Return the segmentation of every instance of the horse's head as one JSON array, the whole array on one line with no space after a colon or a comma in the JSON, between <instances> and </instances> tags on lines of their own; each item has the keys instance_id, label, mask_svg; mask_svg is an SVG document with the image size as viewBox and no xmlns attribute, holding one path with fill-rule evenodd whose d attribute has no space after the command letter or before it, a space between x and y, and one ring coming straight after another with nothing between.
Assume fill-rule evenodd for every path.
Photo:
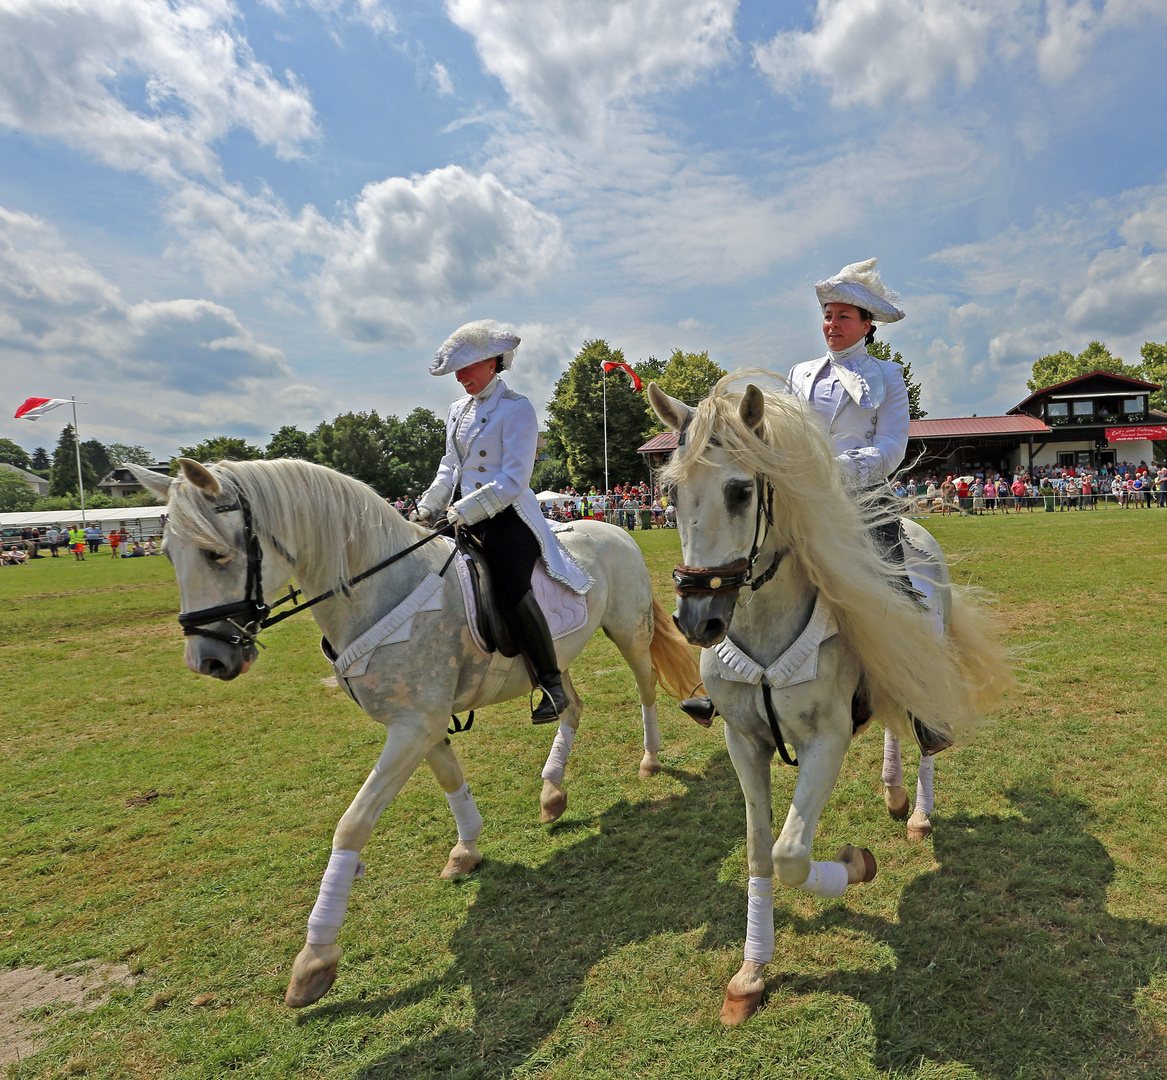
<instances>
[{"instance_id":1,"label":"horse's head","mask_svg":"<svg viewBox=\"0 0 1167 1080\"><path fill-rule=\"evenodd\" d=\"M180 591L182 610L179 617L186 636L185 660L191 671L229 681L246 672L257 655L256 633L267 612L264 599L264 577L271 588L281 585L290 569L279 551L267 551L267 560L243 490L220 466L208 467L189 459L179 459L183 475L173 478L127 465L143 485L166 499L170 512L161 549L174 567Z\"/></svg>"},{"instance_id":2,"label":"horse's head","mask_svg":"<svg viewBox=\"0 0 1167 1080\"><path fill-rule=\"evenodd\" d=\"M769 484L756 471L749 470L726 443L736 443L743 435L756 438L764 420L765 398L753 383L747 386L737 406L735 432L721 436L707 423L701 424L700 447L691 438L697 411L664 393L654 382L648 387L649 401L663 424L680 434L674 464L665 475L669 498L675 509L684 562L673 571L678 600L674 621L689 643L708 648L726 637L741 590L756 584L755 565L765 544L772 513ZM769 559L757 567L758 574L768 576Z\"/></svg>"}]
</instances>

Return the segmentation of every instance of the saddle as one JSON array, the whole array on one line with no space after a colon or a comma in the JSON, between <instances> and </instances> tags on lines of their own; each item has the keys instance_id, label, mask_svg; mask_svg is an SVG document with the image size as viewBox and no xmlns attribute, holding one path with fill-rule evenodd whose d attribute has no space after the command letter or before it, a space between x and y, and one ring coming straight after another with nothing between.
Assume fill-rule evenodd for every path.
<instances>
[{"instance_id":1,"label":"saddle","mask_svg":"<svg viewBox=\"0 0 1167 1080\"><path fill-rule=\"evenodd\" d=\"M474 601L475 628L487 652L496 652L508 659L518 655L519 650L496 602L491 575L480 542L466 530L462 529L457 532L457 550L464 557Z\"/></svg>"}]
</instances>

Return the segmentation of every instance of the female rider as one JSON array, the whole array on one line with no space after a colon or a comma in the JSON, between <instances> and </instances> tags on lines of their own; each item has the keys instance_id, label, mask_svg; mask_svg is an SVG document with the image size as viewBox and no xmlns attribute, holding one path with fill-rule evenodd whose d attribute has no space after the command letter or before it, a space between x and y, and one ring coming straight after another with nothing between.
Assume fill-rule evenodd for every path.
<instances>
[{"instance_id":1,"label":"female rider","mask_svg":"<svg viewBox=\"0 0 1167 1080\"><path fill-rule=\"evenodd\" d=\"M535 724L553 721L569 707L549 629L532 591L531 576L537 559L542 558L549 574L581 594L593 583L555 539L529 485L537 451L538 420L530 400L507 387L497 372L510 369L520 338L509 328L488 319L463 325L442 344L428 370L437 377L452 372L466 393L450 407L446 424L446 448L433 483L421 497L415 517L422 522L464 527L480 541L492 579L494 598L543 696L531 715Z\"/></svg>"}]
</instances>

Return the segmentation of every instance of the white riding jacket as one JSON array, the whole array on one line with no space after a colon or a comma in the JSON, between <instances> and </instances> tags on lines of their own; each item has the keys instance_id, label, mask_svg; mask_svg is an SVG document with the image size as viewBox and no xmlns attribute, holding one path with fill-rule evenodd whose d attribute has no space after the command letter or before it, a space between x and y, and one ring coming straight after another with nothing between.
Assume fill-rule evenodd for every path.
<instances>
[{"instance_id":1,"label":"white riding jacket","mask_svg":"<svg viewBox=\"0 0 1167 1080\"><path fill-rule=\"evenodd\" d=\"M866 351L866 344L862 340L850 349L794 366L789 375L791 392L816 406L827 421L845 477L860 488L869 488L885 482L903 460L908 438L910 414L908 395L901 364L872 358ZM812 400L812 390L820 374L828 367L845 391L831 407Z\"/></svg>"},{"instance_id":2,"label":"white riding jacket","mask_svg":"<svg viewBox=\"0 0 1167 1080\"><path fill-rule=\"evenodd\" d=\"M459 397L450 407L446 422L446 448L434 481L418 502L429 510L435 521L444 514L459 486L461 497L453 505L471 525L477 524L512 506L536 537L548 573L581 595L594 583L559 544L542 514L529 483L537 453L538 421L532 403L496 377L480 395Z\"/></svg>"}]
</instances>

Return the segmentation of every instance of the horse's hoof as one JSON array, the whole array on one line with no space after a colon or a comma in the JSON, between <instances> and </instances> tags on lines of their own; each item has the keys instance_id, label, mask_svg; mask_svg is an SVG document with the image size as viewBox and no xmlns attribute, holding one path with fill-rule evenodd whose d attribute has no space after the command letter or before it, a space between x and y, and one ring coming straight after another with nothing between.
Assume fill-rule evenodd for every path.
<instances>
[{"instance_id":1,"label":"horse's hoof","mask_svg":"<svg viewBox=\"0 0 1167 1080\"><path fill-rule=\"evenodd\" d=\"M651 759L647 753L639 766L638 778L642 780L647 779L657 774L661 771L661 763L655 758L655 754Z\"/></svg>"},{"instance_id":2,"label":"horse's hoof","mask_svg":"<svg viewBox=\"0 0 1167 1080\"><path fill-rule=\"evenodd\" d=\"M313 1004L325 996L334 984L343 950L337 945L325 946L308 944L302 949L294 962L292 975L285 994L284 1002L289 1007L299 1009Z\"/></svg>"},{"instance_id":3,"label":"horse's hoof","mask_svg":"<svg viewBox=\"0 0 1167 1080\"><path fill-rule=\"evenodd\" d=\"M439 875L442 880L456 880L469 874L477 868L481 861L481 855L477 848L468 846L459 851L460 844L453 849L444 868Z\"/></svg>"},{"instance_id":4,"label":"horse's hoof","mask_svg":"<svg viewBox=\"0 0 1167 1080\"><path fill-rule=\"evenodd\" d=\"M884 791L885 804L890 817L895 820L900 821L907 819L911 811L910 802L906 789L902 786L885 786Z\"/></svg>"},{"instance_id":5,"label":"horse's hoof","mask_svg":"<svg viewBox=\"0 0 1167 1080\"><path fill-rule=\"evenodd\" d=\"M922 810L916 810L907 821L907 837L910 842L921 842L932 835L932 825L927 815Z\"/></svg>"},{"instance_id":6,"label":"horse's hoof","mask_svg":"<svg viewBox=\"0 0 1167 1080\"><path fill-rule=\"evenodd\" d=\"M763 994L763 990L759 990L745 994L739 994L727 989L720 1015L720 1022L726 1026L735 1026L750 1018L758 1010Z\"/></svg>"},{"instance_id":7,"label":"horse's hoof","mask_svg":"<svg viewBox=\"0 0 1167 1080\"><path fill-rule=\"evenodd\" d=\"M566 810L567 802L567 794L564 789L545 781L543 791L540 798L541 812L541 824L551 824L560 818Z\"/></svg>"},{"instance_id":8,"label":"horse's hoof","mask_svg":"<svg viewBox=\"0 0 1167 1080\"><path fill-rule=\"evenodd\" d=\"M838 850L835 861L843 864L848 870L848 885L870 882L877 876L877 865L873 855L869 850L851 845L845 845Z\"/></svg>"}]
</instances>

